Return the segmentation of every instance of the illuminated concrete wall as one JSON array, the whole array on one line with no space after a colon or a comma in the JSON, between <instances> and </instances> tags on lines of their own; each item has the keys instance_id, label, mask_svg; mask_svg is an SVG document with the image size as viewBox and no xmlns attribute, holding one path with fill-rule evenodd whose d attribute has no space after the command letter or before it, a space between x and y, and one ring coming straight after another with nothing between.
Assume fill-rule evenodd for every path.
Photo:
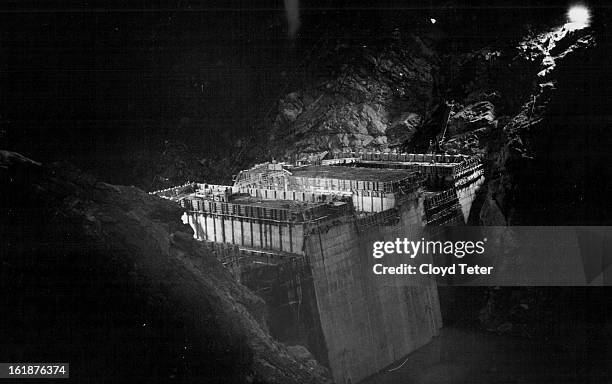
<instances>
[{"instance_id":1,"label":"illuminated concrete wall","mask_svg":"<svg viewBox=\"0 0 612 384\"><path fill-rule=\"evenodd\" d=\"M369 212L379 212L393 208L396 206L396 198L395 194L372 191L356 191L351 198L356 211Z\"/></svg>"},{"instance_id":2,"label":"illuminated concrete wall","mask_svg":"<svg viewBox=\"0 0 612 384\"><path fill-rule=\"evenodd\" d=\"M336 383L355 383L398 361L409 353L429 342L438 333L441 326L441 318L436 285L434 279L417 277L413 284L403 285L396 279L385 279L373 274L372 269L375 260L372 256L372 242L395 237L420 237L424 224L423 204L405 205L399 211L400 220L396 225L384 226L377 225L361 226L355 221L337 225L321 225L311 228L305 246L312 272L320 318L328 353L328 360Z\"/></svg>"},{"instance_id":3,"label":"illuminated concrete wall","mask_svg":"<svg viewBox=\"0 0 612 384\"><path fill-rule=\"evenodd\" d=\"M472 205L476 197L478 191L484 182L484 177L480 176L479 178L473 179L467 184L445 190L427 198L424 202L425 214L428 225L436 226L451 225L460 225L465 224L468 220Z\"/></svg>"},{"instance_id":4,"label":"illuminated concrete wall","mask_svg":"<svg viewBox=\"0 0 612 384\"><path fill-rule=\"evenodd\" d=\"M249 218L242 218L229 215L217 215L194 211L185 213L184 219L194 229L194 238L221 243L232 244L249 248L267 249L298 254L303 254L303 225L299 223L286 222Z\"/></svg>"},{"instance_id":5,"label":"illuminated concrete wall","mask_svg":"<svg viewBox=\"0 0 612 384\"><path fill-rule=\"evenodd\" d=\"M334 191L331 192L327 191L299 191L281 190L258 188L240 188L240 193L247 193L251 196L264 199L286 200L310 202L330 201L332 196L340 199L344 198L349 199L353 193Z\"/></svg>"},{"instance_id":6,"label":"illuminated concrete wall","mask_svg":"<svg viewBox=\"0 0 612 384\"><path fill-rule=\"evenodd\" d=\"M395 193L387 193L380 191L357 190L348 192L335 190L315 191L293 191L247 188L243 188L239 190L254 197L266 199L292 200L297 201L314 202L329 201L333 197L339 199L348 199L352 201L353 206L356 211L367 212L379 212L396 207L397 197Z\"/></svg>"},{"instance_id":7,"label":"illuminated concrete wall","mask_svg":"<svg viewBox=\"0 0 612 384\"><path fill-rule=\"evenodd\" d=\"M484 182L484 176L480 176L479 178L474 180L469 184L460 188L456 188L458 200L460 205L463 216L465 221L467 221L469 217L471 211L472 205L476 197L476 194Z\"/></svg>"}]
</instances>

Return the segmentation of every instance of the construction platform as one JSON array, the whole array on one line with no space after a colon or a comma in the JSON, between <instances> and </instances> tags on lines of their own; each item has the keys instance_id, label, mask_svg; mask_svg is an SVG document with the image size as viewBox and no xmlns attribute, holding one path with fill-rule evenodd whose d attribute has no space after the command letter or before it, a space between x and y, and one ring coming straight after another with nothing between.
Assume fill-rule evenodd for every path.
<instances>
[{"instance_id":1,"label":"construction platform","mask_svg":"<svg viewBox=\"0 0 612 384\"><path fill-rule=\"evenodd\" d=\"M457 155L382 153L374 152L352 152L333 155L314 164L262 163L242 171L236 176L233 185L220 185L201 183L188 183L178 187L155 192L159 196L180 202L187 214L198 239L233 244L251 248L260 247L264 250L302 253L300 236L308 233L308 224L345 217L350 217L361 222L368 222L383 216L385 212L395 212L401 206L411 201L419 203L424 213L426 223L438 224L451 222L458 205L457 188L482 177L482 165L479 158ZM394 221L385 218L384 223ZM369 215L374 215L371 220L367 219Z\"/></svg>"}]
</instances>

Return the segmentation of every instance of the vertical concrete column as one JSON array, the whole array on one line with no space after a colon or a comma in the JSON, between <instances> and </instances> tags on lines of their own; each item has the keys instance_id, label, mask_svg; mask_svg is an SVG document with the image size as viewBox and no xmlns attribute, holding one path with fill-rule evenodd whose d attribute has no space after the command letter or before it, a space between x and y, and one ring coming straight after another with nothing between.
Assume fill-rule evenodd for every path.
<instances>
[{"instance_id":1,"label":"vertical concrete column","mask_svg":"<svg viewBox=\"0 0 612 384\"><path fill-rule=\"evenodd\" d=\"M213 241L217 241L217 222L216 224L217 219L215 215L211 215L213 226L213 237L212 235Z\"/></svg>"},{"instance_id":2,"label":"vertical concrete column","mask_svg":"<svg viewBox=\"0 0 612 384\"><path fill-rule=\"evenodd\" d=\"M240 218L240 227L241 241L240 243L241 245L245 245L245 239L244 226L244 222L242 218Z\"/></svg>"},{"instance_id":3,"label":"vertical concrete column","mask_svg":"<svg viewBox=\"0 0 612 384\"><path fill-rule=\"evenodd\" d=\"M215 239L215 223L214 225L215 218L213 215L209 215L207 218L207 226L209 230L208 234L207 235L207 239L210 241L214 241Z\"/></svg>"},{"instance_id":4,"label":"vertical concrete column","mask_svg":"<svg viewBox=\"0 0 612 384\"><path fill-rule=\"evenodd\" d=\"M279 244L279 248L282 252L284 250L283 247L283 238L282 223L279 223L278 228Z\"/></svg>"},{"instance_id":5,"label":"vertical concrete column","mask_svg":"<svg viewBox=\"0 0 612 384\"><path fill-rule=\"evenodd\" d=\"M292 223L289 223L288 229L289 233L288 235L289 237L289 252L293 253L293 236Z\"/></svg>"},{"instance_id":6,"label":"vertical concrete column","mask_svg":"<svg viewBox=\"0 0 612 384\"><path fill-rule=\"evenodd\" d=\"M268 229L266 224L264 221L260 221L262 230L262 234L263 238L262 243L262 247L265 248L268 246Z\"/></svg>"},{"instance_id":7,"label":"vertical concrete column","mask_svg":"<svg viewBox=\"0 0 612 384\"><path fill-rule=\"evenodd\" d=\"M195 211L193 214L192 224L192 228L193 226L195 230L195 234L197 239L200 239L199 220L197 211L196 213Z\"/></svg>"},{"instance_id":8,"label":"vertical concrete column","mask_svg":"<svg viewBox=\"0 0 612 384\"><path fill-rule=\"evenodd\" d=\"M225 224L225 220L223 216L220 216L220 223L222 238L222 242L225 243L226 241Z\"/></svg>"},{"instance_id":9,"label":"vertical concrete column","mask_svg":"<svg viewBox=\"0 0 612 384\"><path fill-rule=\"evenodd\" d=\"M209 232L208 225L208 215L205 213L203 213L203 219L204 225L203 230L204 228L203 238L204 240L208 240L208 230Z\"/></svg>"}]
</instances>

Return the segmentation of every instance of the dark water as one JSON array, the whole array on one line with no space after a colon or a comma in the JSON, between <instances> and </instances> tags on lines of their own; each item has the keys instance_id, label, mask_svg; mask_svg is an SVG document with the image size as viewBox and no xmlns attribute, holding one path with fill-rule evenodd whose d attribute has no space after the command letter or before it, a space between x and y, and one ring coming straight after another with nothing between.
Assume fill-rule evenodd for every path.
<instances>
[{"instance_id":1,"label":"dark water","mask_svg":"<svg viewBox=\"0 0 612 384\"><path fill-rule=\"evenodd\" d=\"M512 383L609 383L612 364L609 348L612 340L603 341L585 346L576 344L561 348L526 339L503 336L453 328L445 328L439 337L430 344L409 355L405 361L400 361L379 374L363 382L369 384L408 384L481 383L485 384Z\"/></svg>"}]
</instances>

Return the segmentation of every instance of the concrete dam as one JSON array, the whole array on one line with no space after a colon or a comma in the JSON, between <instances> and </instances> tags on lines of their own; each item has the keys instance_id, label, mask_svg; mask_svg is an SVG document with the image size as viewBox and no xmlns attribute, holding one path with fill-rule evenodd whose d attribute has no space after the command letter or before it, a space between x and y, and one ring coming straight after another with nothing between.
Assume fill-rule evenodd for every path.
<instances>
[{"instance_id":1,"label":"concrete dam","mask_svg":"<svg viewBox=\"0 0 612 384\"><path fill-rule=\"evenodd\" d=\"M477 191L484 179L482 161L476 156L357 152L337 154L314 162L292 164L271 162L257 165L238 174L233 185L217 185L193 183L155 192L158 196L178 202L186 210L183 219L194 229L194 235L219 258L238 280L264 298L269 306L271 333L287 345L305 345L318 361L329 367L336 383L355 383L391 365L436 337L442 325L436 281L433 277L413 277L409 285L399 284L397 279L383 280L373 274L372 242L391 237L420 238L426 226L464 225Z\"/></svg>"}]
</instances>

